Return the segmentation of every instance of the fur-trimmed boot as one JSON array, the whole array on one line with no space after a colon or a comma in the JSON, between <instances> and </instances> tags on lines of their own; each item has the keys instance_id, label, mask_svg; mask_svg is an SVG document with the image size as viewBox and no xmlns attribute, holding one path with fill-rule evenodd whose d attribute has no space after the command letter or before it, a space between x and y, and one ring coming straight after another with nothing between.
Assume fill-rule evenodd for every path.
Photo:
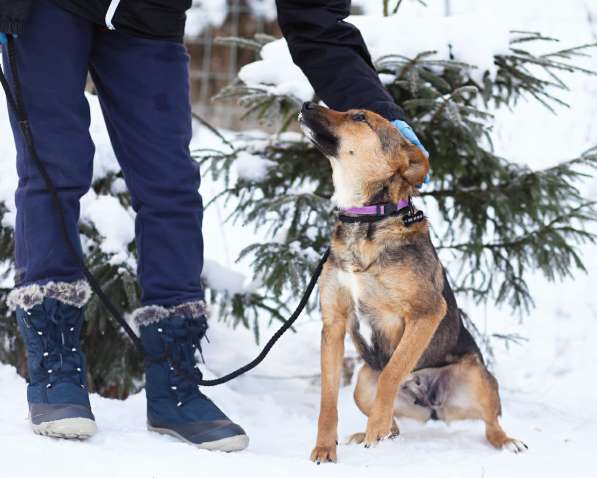
<instances>
[{"instance_id":1,"label":"fur-trimmed boot","mask_svg":"<svg viewBox=\"0 0 597 478\"><path fill-rule=\"evenodd\" d=\"M147 422L149 430L174 436L201 449L224 451L231 452L245 449L248 445L248 437L243 429L232 421L207 397L201 392L195 381L202 378L197 361L197 355L202 351L200 342L207 331L207 322L203 313L204 307L202 301L178 306L170 309L154 306L145 307L135 312L134 319L139 326L145 352L146 391L147 401Z\"/></svg>"},{"instance_id":2,"label":"fur-trimmed boot","mask_svg":"<svg viewBox=\"0 0 597 478\"><path fill-rule=\"evenodd\" d=\"M27 391L31 424L34 432L39 434L53 437L87 439L96 432L96 426L90 405L86 379L86 363L85 356L80 349L80 334L84 315L83 308L89 297L90 293L88 286L84 281L73 283L52 283L41 286L35 285L13 291L9 296L8 302L16 311L17 323L27 350L27 357L29 380Z\"/></svg>"}]
</instances>

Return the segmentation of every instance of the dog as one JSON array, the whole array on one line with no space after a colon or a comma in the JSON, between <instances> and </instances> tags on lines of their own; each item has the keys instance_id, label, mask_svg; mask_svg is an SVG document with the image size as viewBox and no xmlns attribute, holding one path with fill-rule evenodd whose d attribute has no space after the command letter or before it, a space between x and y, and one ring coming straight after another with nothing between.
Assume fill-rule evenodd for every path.
<instances>
[{"instance_id":1,"label":"dog","mask_svg":"<svg viewBox=\"0 0 597 478\"><path fill-rule=\"evenodd\" d=\"M323 326L321 344L321 404L316 445L310 457L314 462L335 462L337 458L337 405L343 361L345 335L349 333L364 364L359 371L354 396L357 406L368 418L366 432L353 434L349 442L363 443L367 448L400 433L395 417L407 417L423 421L433 419L447 421L478 418L485 422L485 436L492 446L519 452L528 448L522 441L509 437L500 426L501 406L497 381L487 368L479 348L464 324L445 273L430 239L427 220L421 212L416 212L409 201L430 170L428 158L421 150L404 138L393 124L374 112L363 110L335 111L310 102L304 104L299 115L299 123L305 134L331 163L335 205L344 212L332 228L330 255L323 268L319 283ZM375 206L372 210L390 209L393 214L354 216L349 208ZM366 326L371 330L371 340L367 341L362 330ZM408 205L397 212L393 206L400 203Z\"/></svg>"}]
</instances>

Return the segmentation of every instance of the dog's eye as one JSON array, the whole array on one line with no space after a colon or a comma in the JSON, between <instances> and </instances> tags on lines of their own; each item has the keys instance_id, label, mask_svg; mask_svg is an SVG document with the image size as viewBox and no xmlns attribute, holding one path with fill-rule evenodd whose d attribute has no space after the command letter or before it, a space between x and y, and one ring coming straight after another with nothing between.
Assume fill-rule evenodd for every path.
<instances>
[{"instance_id":1,"label":"dog's eye","mask_svg":"<svg viewBox=\"0 0 597 478\"><path fill-rule=\"evenodd\" d=\"M364 122L366 121L366 117L364 113L360 112L352 115L352 120L356 122Z\"/></svg>"}]
</instances>

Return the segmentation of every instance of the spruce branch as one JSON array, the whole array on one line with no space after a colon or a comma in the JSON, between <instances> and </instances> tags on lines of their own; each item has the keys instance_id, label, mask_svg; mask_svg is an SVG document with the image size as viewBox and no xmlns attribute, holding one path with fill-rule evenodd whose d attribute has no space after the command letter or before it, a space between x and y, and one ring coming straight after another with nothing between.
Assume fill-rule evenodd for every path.
<instances>
[{"instance_id":1,"label":"spruce branch","mask_svg":"<svg viewBox=\"0 0 597 478\"><path fill-rule=\"evenodd\" d=\"M460 264L455 287L481 302L506 303L519 312L529 309L533 302L525 279L531 271L539 270L551 280L561 279L584 267L576 246L596 239L585 226L595 220L594 205L581 197L577 185L595 170L595 149L550 168L534 171L497 156L481 144L482 139L491 147L492 109L501 106L513 108L521 96L527 95L552 110L566 104L557 94L567 88L564 74L594 74L574 62L591 51L592 45L561 49L542 54L531 53L530 45L553 45L557 40L535 32L512 32L510 53L495 56L496 74L485 72L481 84L472 77L477 66L438 57L435 51L424 51L412 58L396 54L379 57L375 64L379 72L393 75L395 79L386 86L397 102L402 105L434 160L433 173L434 188L422 195L436 201L447 227L433 232L440 250L454 256ZM226 188L219 198L239 201L229 220L256 227L274 241L252 245L243 251L242 257L250 257L264 288L277 294L288 294L304 283L309 270L309 259L296 250L322 252L333 213L327 202L332 192L330 171L326 161L304 140L283 141L273 135L264 147L263 139L245 143L229 156L214 155L205 159L221 175L234 164L234 156L246 150L276 164L260 181L246 181L241 178ZM275 84L248 88L239 81L223 94L237 96L248 112L278 126L284 132L294 121L299 105L297 99L275 93Z\"/></svg>"}]
</instances>

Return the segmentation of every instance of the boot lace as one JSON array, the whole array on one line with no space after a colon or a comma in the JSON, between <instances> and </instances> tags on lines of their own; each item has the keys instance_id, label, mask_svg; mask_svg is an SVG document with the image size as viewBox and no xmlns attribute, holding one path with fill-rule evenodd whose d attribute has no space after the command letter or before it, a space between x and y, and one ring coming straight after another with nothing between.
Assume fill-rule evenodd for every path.
<instances>
[{"instance_id":1,"label":"boot lace","mask_svg":"<svg viewBox=\"0 0 597 478\"><path fill-rule=\"evenodd\" d=\"M171 373L168 374L170 389L177 401L179 407L192 400L198 398L207 399L199 390L198 383L203 377L196 359L196 353L198 352L202 362L205 363L200 342L206 335L207 325L206 320L186 319L183 326L177 325L172 325L170 321L160 324L157 330L161 335L164 345L164 356Z\"/></svg>"},{"instance_id":2,"label":"boot lace","mask_svg":"<svg viewBox=\"0 0 597 478\"><path fill-rule=\"evenodd\" d=\"M25 320L26 326L31 329L41 342L42 348L42 353L39 365L47 374L48 379L47 388L51 388L61 382L70 382L85 389L85 384L83 367L81 354L79 348L79 325L80 321L79 312L75 313L68 308L72 308L57 301L45 301L40 309L28 311Z\"/></svg>"}]
</instances>

